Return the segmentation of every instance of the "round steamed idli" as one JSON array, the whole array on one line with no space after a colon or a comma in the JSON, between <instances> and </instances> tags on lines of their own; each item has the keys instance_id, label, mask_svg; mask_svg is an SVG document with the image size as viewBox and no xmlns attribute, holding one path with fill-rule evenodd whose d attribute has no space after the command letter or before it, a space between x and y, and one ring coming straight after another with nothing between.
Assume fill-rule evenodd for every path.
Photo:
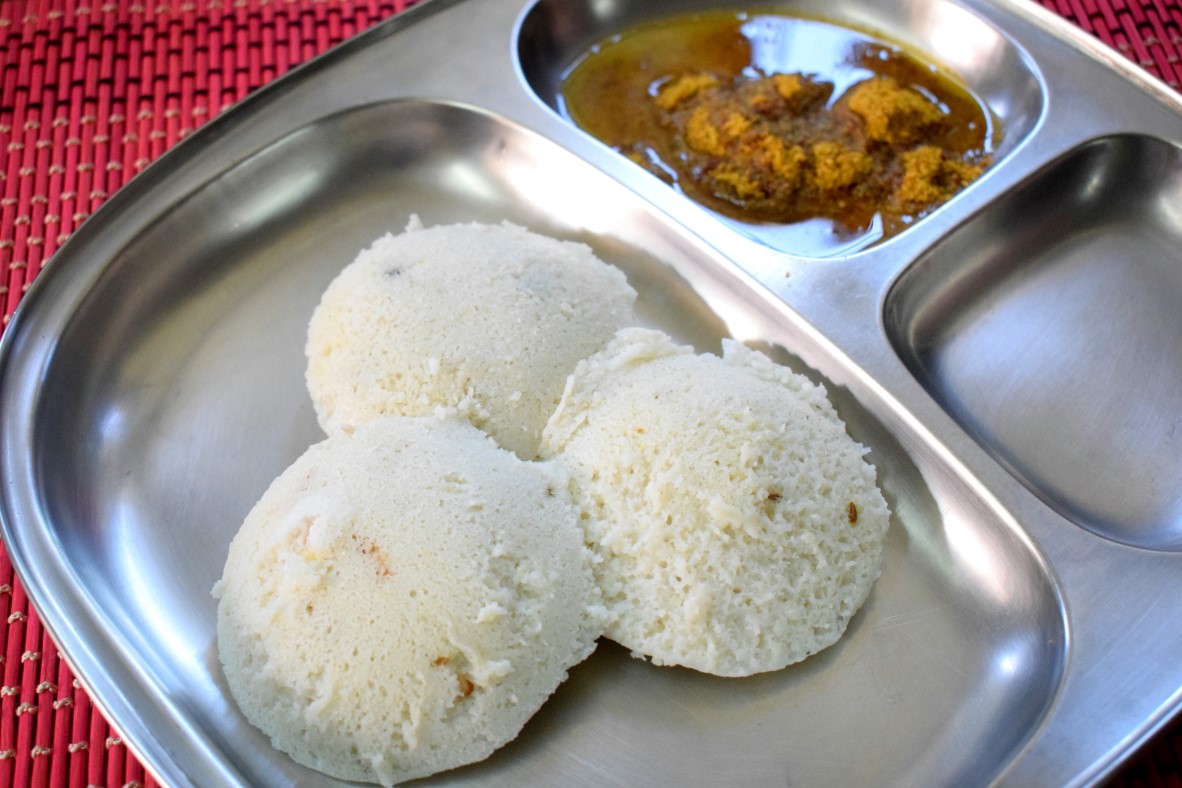
<instances>
[{"instance_id":1,"label":"round steamed idli","mask_svg":"<svg viewBox=\"0 0 1182 788\"><path fill-rule=\"evenodd\" d=\"M519 461L465 421L424 418L385 418L314 445L275 480L245 520L230 547L223 577L217 585L219 653L228 685L245 716L297 761L339 778L391 784L480 760L511 740L566 676L567 669L589 656L602 629L603 609L562 473L551 465Z\"/></svg>"},{"instance_id":2,"label":"round steamed idli","mask_svg":"<svg viewBox=\"0 0 1182 788\"><path fill-rule=\"evenodd\" d=\"M610 616L606 636L661 664L681 665L717 675L738 676L777 669L801 660L838 640L878 576L889 512L875 481L875 469L862 459L866 450L849 437L821 387L735 342L723 341L723 357L696 354L659 332L631 328L622 332L601 352L581 363L570 378L560 405L544 430L541 451L566 465L588 542L599 555L596 572Z\"/></svg>"},{"instance_id":3,"label":"round steamed idli","mask_svg":"<svg viewBox=\"0 0 1182 788\"><path fill-rule=\"evenodd\" d=\"M578 361L607 344L616 329L636 323L633 308L636 296L621 271L597 259L586 245L544 237L512 225L465 224L422 228L414 218L404 234L380 237L330 284L310 321L307 344L307 382L321 426L331 435L381 415L430 415L439 407L455 409L523 459L534 459L541 429L560 398L565 380Z\"/></svg>"}]
</instances>

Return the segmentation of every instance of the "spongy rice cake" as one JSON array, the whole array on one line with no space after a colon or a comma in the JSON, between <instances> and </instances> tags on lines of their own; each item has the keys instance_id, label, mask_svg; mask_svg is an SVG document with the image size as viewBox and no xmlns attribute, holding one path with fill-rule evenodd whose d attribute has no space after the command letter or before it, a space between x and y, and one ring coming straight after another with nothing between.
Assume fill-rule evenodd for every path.
<instances>
[{"instance_id":1,"label":"spongy rice cake","mask_svg":"<svg viewBox=\"0 0 1182 788\"><path fill-rule=\"evenodd\" d=\"M392 784L482 759L513 738L576 664L589 655L602 631L603 609L562 473L544 463L523 463L464 420L384 418L314 445L275 480L245 520L230 547L223 577L216 586L219 653L230 690L246 717L297 761L339 778Z\"/></svg>"},{"instance_id":2,"label":"spongy rice cake","mask_svg":"<svg viewBox=\"0 0 1182 788\"><path fill-rule=\"evenodd\" d=\"M738 676L778 669L803 659L838 640L879 574L889 513L864 448L852 440L820 386L736 342L723 341L723 356L698 355L656 330L626 329L601 352L581 363L570 378L560 405L544 430L541 451L566 465L589 544L599 554L596 572L610 614L606 635L659 665L680 665L723 676Z\"/></svg>"},{"instance_id":3,"label":"spongy rice cake","mask_svg":"<svg viewBox=\"0 0 1182 788\"><path fill-rule=\"evenodd\" d=\"M636 294L620 270L599 260L586 245L544 237L513 225L460 224L424 228L414 218L405 233L380 237L329 285L311 319L307 338L307 382L321 426L332 435L381 415L428 415L443 407L460 413L524 459L533 459L542 427L556 406L567 377L578 361L605 345L616 329L637 323L633 311Z\"/></svg>"}]
</instances>

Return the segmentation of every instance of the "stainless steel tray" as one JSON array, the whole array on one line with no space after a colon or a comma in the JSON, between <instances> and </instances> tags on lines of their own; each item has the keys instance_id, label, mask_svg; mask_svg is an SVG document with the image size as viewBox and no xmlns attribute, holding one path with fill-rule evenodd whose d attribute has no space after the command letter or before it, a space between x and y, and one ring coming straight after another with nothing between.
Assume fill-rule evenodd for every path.
<instances>
[{"instance_id":1,"label":"stainless steel tray","mask_svg":"<svg viewBox=\"0 0 1182 788\"><path fill-rule=\"evenodd\" d=\"M813 261L778 249L776 239L709 214L566 123L551 108L558 73L584 45L643 17L719 3L697 0L633 3L433 0L393 19L265 88L179 145L113 198L71 238L28 294L0 350L0 505L6 546L45 622L102 710L149 768L169 785L321 783L244 722L225 690L215 653L213 585L240 520L273 477L319 436L302 379L304 326L323 287L362 245L418 212L427 223L509 219L545 233L584 240L623 269L640 292L645 319L708 351L725 335L742 338L826 382L853 435L869 446L894 514L882 580L840 644L790 669L741 681L648 666L604 642L514 742L485 763L439 776L437 784L570 785L1046 785L1095 783L1182 704L1182 309L1182 100L1050 14L1018 0L838 0L776 4L875 29L946 62L986 97L1008 131L994 167L967 191L893 240L846 257Z\"/></svg>"}]
</instances>

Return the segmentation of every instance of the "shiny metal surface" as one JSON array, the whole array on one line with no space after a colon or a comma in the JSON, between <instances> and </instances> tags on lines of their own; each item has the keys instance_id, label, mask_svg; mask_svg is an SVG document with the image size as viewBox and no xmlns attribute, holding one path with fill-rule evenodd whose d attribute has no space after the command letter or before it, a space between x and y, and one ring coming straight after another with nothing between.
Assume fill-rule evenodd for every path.
<instances>
[{"instance_id":1,"label":"shiny metal surface","mask_svg":"<svg viewBox=\"0 0 1182 788\"><path fill-rule=\"evenodd\" d=\"M0 508L6 545L45 621L96 700L149 767L170 785L278 785L318 783L246 724L226 694L217 666L211 588L240 519L271 479L319 435L303 385L303 330L322 288L361 246L417 211L427 223L508 219L551 234L588 241L640 290L645 319L708 351L724 334L740 338L825 381L854 436L868 445L895 514L882 579L841 643L796 667L752 679L726 680L645 665L604 643L514 742L486 763L437 777L437 784L554 785L1092 784L1182 702L1182 554L1177 506L1178 323L1182 102L1029 4L925 1L790 6L875 28L949 61L984 95L1011 131L996 168L968 191L887 244L824 262L795 257L688 202L559 118L546 91L581 46L644 14L707 4L690 2L636 3L431 0L287 76L202 129L118 193L70 239L27 296L0 349Z\"/></svg>"},{"instance_id":2,"label":"shiny metal surface","mask_svg":"<svg viewBox=\"0 0 1182 788\"><path fill-rule=\"evenodd\" d=\"M1108 538L1151 549L1182 550L1182 336L1182 149L1148 136L1126 135L1100 138L1068 154L937 243L901 277L886 301L887 331L905 362L946 409L1033 491L1064 516Z\"/></svg>"}]
</instances>

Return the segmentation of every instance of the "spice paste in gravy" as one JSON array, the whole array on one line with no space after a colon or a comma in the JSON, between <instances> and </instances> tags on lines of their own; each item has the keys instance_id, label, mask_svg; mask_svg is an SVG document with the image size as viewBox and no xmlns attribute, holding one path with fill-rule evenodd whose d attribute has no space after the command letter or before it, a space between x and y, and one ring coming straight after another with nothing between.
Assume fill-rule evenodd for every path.
<instances>
[{"instance_id":1,"label":"spice paste in gravy","mask_svg":"<svg viewBox=\"0 0 1182 788\"><path fill-rule=\"evenodd\" d=\"M593 47L563 78L562 109L570 120L694 199L724 215L750 223L813 224L790 251L821 256L863 247L895 234L963 189L988 167L996 133L992 116L982 102L944 73L895 46L856 30L819 20L762 13L715 12L675 17L639 26ZM816 222L824 223L826 232L817 233Z\"/></svg>"}]
</instances>

